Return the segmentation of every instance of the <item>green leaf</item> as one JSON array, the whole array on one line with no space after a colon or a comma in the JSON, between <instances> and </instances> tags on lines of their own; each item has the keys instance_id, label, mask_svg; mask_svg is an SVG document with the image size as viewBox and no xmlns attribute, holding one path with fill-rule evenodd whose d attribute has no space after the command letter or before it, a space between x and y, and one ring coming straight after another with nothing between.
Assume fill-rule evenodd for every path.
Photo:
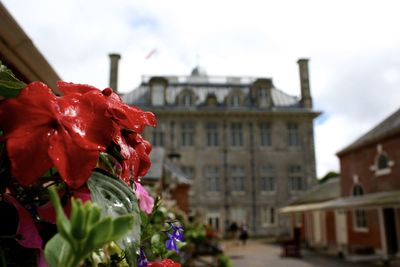
<instances>
[{"instance_id":1,"label":"green leaf","mask_svg":"<svg viewBox=\"0 0 400 267\"><path fill-rule=\"evenodd\" d=\"M95 249L100 248L103 244L107 242L112 241L113 227L112 217L107 217L102 220L95 225L90 232L86 242L88 247L94 248Z\"/></svg>"},{"instance_id":2,"label":"green leaf","mask_svg":"<svg viewBox=\"0 0 400 267\"><path fill-rule=\"evenodd\" d=\"M26 84L21 81L17 79L10 69L9 69L4 65L0 62L0 96L7 97L13 97L17 96L22 88L26 86Z\"/></svg>"},{"instance_id":3,"label":"green leaf","mask_svg":"<svg viewBox=\"0 0 400 267\"><path fill-rule=\"evenodd\" d=\"M128 234L121 239L116 242L125 252L128 262L131 266L135 266L137 261L136 258L136 251L138 250L140 243L140 233L141 221L137 198L130 187L122 181L102 174L94 171L87 183L90 191L91 191L91 199L101 207L104 215L114 217L127 214L132 214L134 219L132 227Z\"/></svg>"},{"instance_id":4,"label":"green leaf","mask_svg":"<svg viewBox=\"0 0 400 267\"><path fill-rule=\"evenodd\" d=\"M67 263L70 259L71 252L71 248L69 244L60 234L57 234L47 242L45 248L45 256L46 260L50 267L59 267L66 266L66 261Z\"/></svg>"},{"instance_id":5,"label":"green leaf","mask_svg":"<svg viewBox=\"0 0 400 267\"><path fill-rule=\"evenodd\" d=\"M84 204L80 200L72 199L71 210L71 221L66 217L55 189L53 187L49 189L51 199L56 211L57 228L59 232L46 246L45 256L48 261L52 263L51 267L76 267L93 252L108 243L120 239L132 229L134 224L134 219L132 214L127 214L120 216L100 218L101 210L96 204L89 201Z\"/></svg>"},{"instance_id":6,"label":"green leaf","mask_svg":"<svg viewBox=\"0 0 400 267\"><path fill-rule=\"evenodd\" d=\"M56 219L57 229L60 234L74 247L75 244L73 239L69 234L71 227L70 221L68 219L65 214L63 209L59 198L55 188L53 186L49 188L49 196L54 207L56 212Z\"/></svg>"}]
</instances>

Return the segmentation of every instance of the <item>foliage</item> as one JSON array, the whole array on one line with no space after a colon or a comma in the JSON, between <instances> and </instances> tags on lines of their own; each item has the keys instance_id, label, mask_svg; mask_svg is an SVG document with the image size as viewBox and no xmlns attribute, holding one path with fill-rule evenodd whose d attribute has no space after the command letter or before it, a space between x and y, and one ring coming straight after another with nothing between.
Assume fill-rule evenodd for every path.
<instances>
[{"instance_id":1,"label":"foliage","mask_svg":"<svg viewBox=\"0 0 400 267\"><path fill-rule=\"evenodd\" d=\"M140 135L146 126L156 126L154 114L127 105L109 88L102 90L86 85L58 82L58 89L64 95L56 96L44 83L36 82L26 85L18 80L6 67L0 64L0 99L8 98L0 101L0 176L0 212L2 216L0 223L0 263L12 266L138 266L179 266L181 265L165 258L178 255L166 247L167 242L183 246L181 233L173 220L164 225L165 217L158 203L152 213L154 201L140 184L139 177L144 176L150 167L149 154L152 146ZM159 262L147 262L146 255L140 252L139 248L151 252L149 259Z\"/></svg>"},{"instance_id":2,"label":"foliage","mask_svg":"<svg viewBox=\"0 0 400 267\"><path fill-rule=\"evenodd\" d=\"M17 96L19 92L25 85L26 84L16 78L14 74L4 65L3 65L0 60L0 96L7 97L13 97Z\"/></svg>"},{"instance_id":3,"label":"foliage","mask_svg":"<svg viewBox=\"0 0 400 267\"><path fill-rule=\"evenodd\" d=\"M101 218L101 209L95 204L89 201L83 204L81 200L72 199L72 204L70 221L66 216L61 205L59 198L54 188L50 188L50 197L56 211L57 217L57 226L58 232L47 244L45 248L45 253L48 264L52 267L72 267L77 266L94 251L99 249L106 244L112 241L121 239L126 233L130 231L134 223L134 217L130 214L123 215L113 218L109 216Z\"/></svg>"},{"instance_id":4,"label":"foliage","mask_svg":"<svg viewBox=\"0 0 400 267\"><path fill-rule=\"evenodd\" d=\"M332 178L337 177L340 175L338 172L333 171L329 171L329 172L325 174L321 179L320 177L319 183L323 183L327 181Z\"/></svg>"}]
</instances>

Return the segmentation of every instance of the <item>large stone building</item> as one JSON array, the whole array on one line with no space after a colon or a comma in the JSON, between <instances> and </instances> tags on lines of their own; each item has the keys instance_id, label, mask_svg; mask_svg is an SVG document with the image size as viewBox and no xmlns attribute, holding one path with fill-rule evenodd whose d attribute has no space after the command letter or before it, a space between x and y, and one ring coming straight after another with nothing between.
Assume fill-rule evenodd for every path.
<instances>
[{"instance_id":1,"label":"large stone building","mask_svg":"<svg viewBox=\"0 0 400 267\"><path fill-rule=\"evenodd\" d=\"M143 77L141 85L133 91L123 96L125 102L155 113L158 119L158 126L145 132L145 136L155 147L160 146L164 147L167 155L175 156L179 155L181 168L193 181L190 197L191 214L211 224L221 232L225 231L231 222L247 224L253 235L275 235L285 232L288 228L286 218L278 216L277 209L300 194L314 182L316 177L313 129L313 120L320 114L312 109L312 99L310 91L307 59L299 59L301 97L291 96L276 88L270 78L236 77L223 77L209 76L199 67L195 68L189 76L171 76Z\"/></svg>"}]
</instances>

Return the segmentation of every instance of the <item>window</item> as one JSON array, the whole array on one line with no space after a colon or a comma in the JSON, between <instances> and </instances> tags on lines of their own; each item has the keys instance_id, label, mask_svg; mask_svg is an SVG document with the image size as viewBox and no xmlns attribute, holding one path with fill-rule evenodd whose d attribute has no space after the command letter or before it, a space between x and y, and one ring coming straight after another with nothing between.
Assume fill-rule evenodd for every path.
<instances>
[{"instance_id":1,"label":"window","mask_svg":"<svg viewBox=\"0 0 400 267\"><path fill-rule=\"evenodd\" d=\"M258 103L260 107L267 107L268 105L268 93L267 88L259 88L257 92L258 93L257 98L258 96Z\"/></svg>"},{"instance_id":2,"label":"window","mask_svg":"<svg viewBox=\"0 0 400 267\"><path fill-rule=\"evenodd\" d=\"M262 166L260 172L260 178L261 182L260 186L260 190L266 192L271 192L275 190L275 185L274 170L272 166L268 165L269 166Z\"/></svg>"},{"instance_id":3,"label":"window","mask_svg":"<svg viewBox=\"0 0 400 267\"><path fill-rule=\"evenodd\" d=\"M380 154L378 158L378 165L377 163L378 170L386 169L389 168L389 161L387 156L383 154Z\"/></svg>"},{"instance_id":4,"label":"window","mask_svg":"<svg viewBox=\"0 0 400 267\"><path fill-rule=\"evenodd\" d=\"M264 227L268 227L276 225L276 211L274 207L265 207L261 209L261 216L262 226Z\"/></svg>"},{"instance_id":5,"label":"window","mask_svg":"<svg viewBox=\"0 0 400 267\"><path fill-rule=\"evenodd\" d=\"M208 147L216 147L219 145L218 132L218 127L217 123L213 122L210 122L206 124L207 144Z\"/></svg>"},{"instance_id":6,"label":"window","mask_svg":"<svg viewBox=\"0 0 400 267\"><path fill-rule=\"evenodd\" d=\"M206 180L207 191L212 192L218 192L219 190L219 170L217 166L207 166L205 170L205 174Z\"/></svg>"},{"instance_id":7,"label":"window","mask_svg":"<svg viewBox=\"0 0 400 267\"><path fill-rule=\"evenodd\" d=\"M299 128L297 123L289 123L287 124L288 136L288 145L291 146L298 146L300 145L300 141Z\"/></svg>"},{"instance_id":8,"label":"window","mask_svg":"<svg viewBox=\"0 0 400 267\"><path fill-rule=\"evenodd\" d=\"M217 98L215 94L208 94L206 98L206 104L209 106L217 106L218 104Z\"/></svg>"},{"instance_id":9,"label":"window","mask_svg":"<svg viewBox=\"0 0 400 267\"><path fill-rule=\"evenodd\" d=\"M236 107L240 106L240 95L234 94L236 95L232 95L230 98L230 103L229 101L230 106Z\"/></svg>"},{"instance_id":10,"label":"window","mask_svg":"<svg viewBox=\"0 0 400 267\"><path fill-rule=\"evenodd\" d=\"M234 146L243 146L243 137L242 124L240 123L232 123L231 126L231 145Z\"/></svg>"},{"instance_id":11,"label":"window","mask_svg":"<svg viewBox=\"0 0 400 267\"><path fill-rule=\"evenodd\" d=\"M179 94L178 99L178 104L182 106L193 106L195 101L195 97L193 92L191 90L187 89L186 89Z\"/></svg>"},{"instance_id":12,"label":"window","mask_svg":"<svg viewBox=\"0 0 400 267\"><path fill-rule=\"evenodd\" d=\"M159 84L155 84L154 86L153 84L151 96L151 101L152 105L156 106L160 106L164 105L164 95L165 91L164 86Z\"/></svg>"},{"instance_id":13,"label":"window","mask_svg":"<svg viewBox=\"0 0 400 267\"><path fill-rule=\"evenodd\" d=\"M182 104L185 106L189 106L193 105L193 99L192 95L188 94L184 94L183 97Z\"/></svg>"},{"instance_id":14,"label":"window","mask_svg":"<svg viewBox=\"0 0 400 267\"><path fill-rule=\"evenodd\" d=\"M246 210L242 208L238 207L232 207L230 210L230 219L232 222L236 222L236 223L240 224L247 221L247 217Z\"/></svg>"},{"instance_id":15,"label":"window","mask_svg":"<svg viewBox=\"0 0 400 267\"><path fill-rule=\"evenodd\" d=\"M265 88L259 88L258 91L258 96L260 99L265 98L269 97L268 96L267 89Z\"/></svg>"},{"instance_id":16,"label":"window","mask_svg":"<svg viewBox=\"0 0 400 267\"><path fill-rule=\"evenodd\" d=\"M371 171L375 172L375 176L381 176L390 174L392 171L392 167L394 166L395 162L389 158L387 153L383 150L382 144L378 144L377 147L377 153L374 161L370 168Z\"/></svg>"},{"instance_id":17,"label":"window","mask_svg":"<svg viewBox=\"0 0 400 267\"><path fill-rule=\"evenodd\" d=\"M354 226L356 230L362 230L367 228L367 222L366 211L362 209L355 209L354 212ZM361 185L355 185L353 188L353 196L361 196L365 194Z\"/></svg>"},{"instance_id":18,"label":"window","mask_svg":"<svg viewBox=\"0 0 400 267\"><path fill-rule=\"evenodd\" d=\"M165 124L159 123L156 128L153 129L151 134L151 138L152 142L151 141L152 146L157 147L161 147L165 145Z\"/></svg>"},{"instance_id":19,"label":"window","mask_svg":"<svg viewBox=\"0 0 400 267\"><path fill-rule=\"evenodd\" d=\"M241 192L245 190L245 184L244 186L245 180L245 170L243 166L239 166L233 165L235 166L231 166L231 177L232 191Z\"/></svg>"},{"instance_id":20,"label":"window","mask_svg":"<svg viewBox=\"0 0 400 267\"><path fill-rule=\"evenodd\" d=\"M192 122L186 122L181 124L181 145L185 147L189 147L194 145L195 126L196 125Z\"/></svg>"},{"instance_id":21,"label":"window","mask_svg":"<svg viewBox=\"0 0 400 267\"><path fill-rule=\"evenodd\" d=\"M271 128L270 123L260 123L259 127L260 129L260 145L263 146L271 146L272 142L271 137Z\"/></svg>"},{"instance_id":22,"label":"window","mask_svg":"<svg viewBox=\"0 0 400 267\"><path fill-rule=\"evenodd\" d=\"M306 185L302 176L302 172L301 167L300 165L293 165L289 167L289 190L292 191L299 191L304 190L306 189Z\"/></svg>"}]
</instances>

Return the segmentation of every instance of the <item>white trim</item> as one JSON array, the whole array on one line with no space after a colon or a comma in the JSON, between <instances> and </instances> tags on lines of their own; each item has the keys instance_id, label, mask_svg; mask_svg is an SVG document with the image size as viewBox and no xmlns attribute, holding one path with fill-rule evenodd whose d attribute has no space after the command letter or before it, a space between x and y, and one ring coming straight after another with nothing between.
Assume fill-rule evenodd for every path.
<instances>
[{"instance_id":1,"label":"white trim","mask_svg":"<svg viewBox=\"0 0 400 267\"><path fill-rule=\"evenodd\" d=\"M353 209L352 212L352 217L353 231L356 232L364 233L369 232L368 224L368 220L367 211L364 209ZM365 227L361 227L357 226L356 210L363 211L365 215L365 218L367 226Z\"/></svg>"},{"instance_id":2,"label":"white trim","mask_svg":"<svg viewBox=\"0 0 400 267\"><path fill-rule=\"evenodd\" d=\"M379 169L375 171L375 175L377 176L381 176L386 175L391 173L391 168L386 168L384 169Z\"/></svg>"}]
</instances>

